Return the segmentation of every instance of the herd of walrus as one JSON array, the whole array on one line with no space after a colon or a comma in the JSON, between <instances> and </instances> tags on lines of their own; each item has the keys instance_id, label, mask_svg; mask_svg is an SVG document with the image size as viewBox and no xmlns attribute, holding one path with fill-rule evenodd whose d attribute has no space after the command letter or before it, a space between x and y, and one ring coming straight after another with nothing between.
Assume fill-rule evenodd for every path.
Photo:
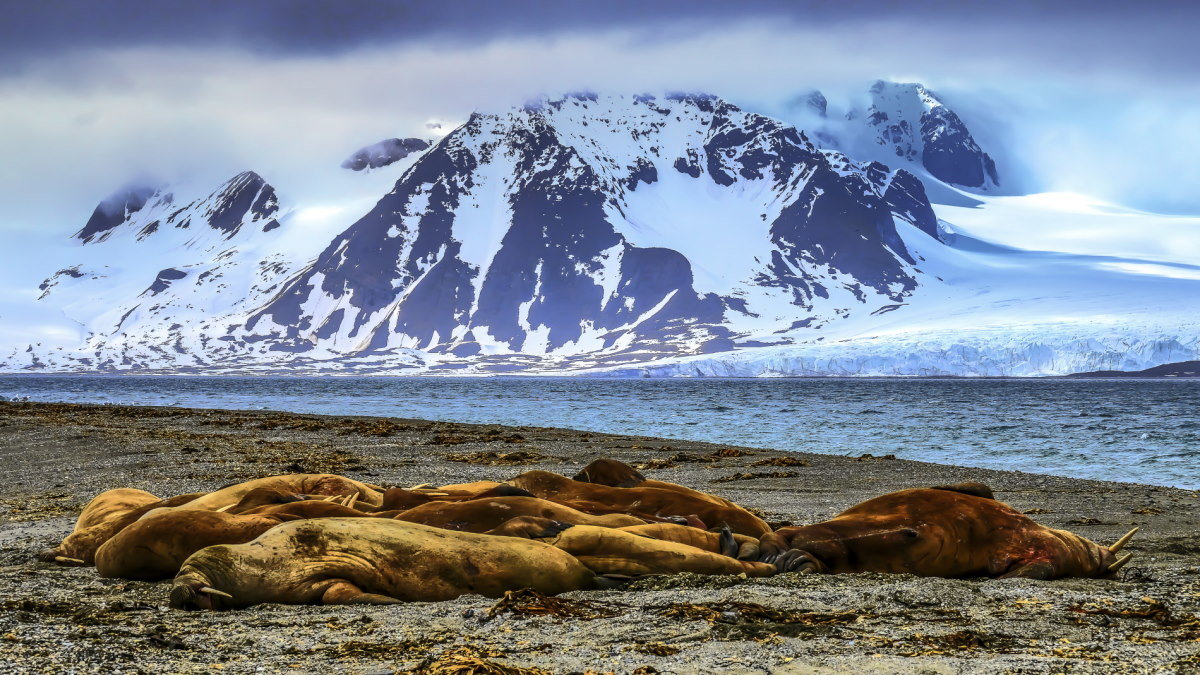
<instances>
[{"instance_id":1,"label":"herd of walrus","mask_svg":"<svg viewBox=\"0 0 1200 675\"><path fill-rule=\"evenodd\" d=\"M231 485L210 493L189 494L163 499L140 489L114 489L98 495L83 510L72 533L40 559L67 565L94 565L102 577L141 580L173 579L169 605L184 609L232 609L263 603L308 604L374 604L449 600L468 593L500 598L507 591L529 588L547 594L616 587L634 577L685 572L760 577L783 573L885 572L945 577L1113 578L1132 556L1116 557L1137 529L1107 547L1066 531L1047 528L995 498L987 485L972 483L897 491L863 502L822 523L772 529L765 521L733 502L680 485L647 479L634 468L613 459L598 459L571 478L535 469L505 481L388 489L333 474L280 475Z\"/></svg>"}]
</instances>

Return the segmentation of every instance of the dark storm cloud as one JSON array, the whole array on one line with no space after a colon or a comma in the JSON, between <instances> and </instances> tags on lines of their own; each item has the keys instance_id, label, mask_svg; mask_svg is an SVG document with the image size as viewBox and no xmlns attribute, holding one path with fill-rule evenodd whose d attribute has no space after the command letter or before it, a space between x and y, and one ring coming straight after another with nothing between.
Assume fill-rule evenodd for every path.
<instances>
[{"instance_id":1,"label":"dark storm cloud","mask_svg":"<svg viewBox=\"0 0 1200 675\"><path fill-rule=\"evenodd\" d=\"M433 40L472 41L618 28L654 28L673 23L713 24L718 21L763 18L803 25L890 21L908 25L955 24L959 30L992 27L998 22L1030 27L1050 22L1061 26L1065 40L1080 32L1093 34L1098 44L1147 41L1155 47L1148 56L1190 55L1188 34L1200 19L1200 6L1185 2L1044 1L1012 0L1002 3L949 0L858 2L843 0L759 0L739 3L722 0L611 0L607 2L518 0L408 2L393 0L10 0L0 13L0 57L16 62L77 49L150 46L229 46L277 54L334 54L357 48ZM1014 46L1021 44L1021 30L1013 33Z\"/></svg>"}]
</instances>

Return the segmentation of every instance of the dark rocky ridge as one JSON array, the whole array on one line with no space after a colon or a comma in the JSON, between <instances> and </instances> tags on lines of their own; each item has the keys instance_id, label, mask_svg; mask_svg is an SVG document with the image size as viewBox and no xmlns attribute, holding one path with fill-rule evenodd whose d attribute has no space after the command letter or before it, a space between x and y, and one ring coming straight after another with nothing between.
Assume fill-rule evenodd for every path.
<instances>
[{"instance_id":1,"label":"dark rocky ridge","mask_svg":"<svg viewBox=\"0 0 1200 675\"><path fill-rule=\"evenodd\" d=\"M392 138L361 148L348 158L341 164L342 168L358 171L369 169L382 168L407 157L411 154L425 150L430 146L430 142L417 138Z\"/></svg>"}]
</instances>

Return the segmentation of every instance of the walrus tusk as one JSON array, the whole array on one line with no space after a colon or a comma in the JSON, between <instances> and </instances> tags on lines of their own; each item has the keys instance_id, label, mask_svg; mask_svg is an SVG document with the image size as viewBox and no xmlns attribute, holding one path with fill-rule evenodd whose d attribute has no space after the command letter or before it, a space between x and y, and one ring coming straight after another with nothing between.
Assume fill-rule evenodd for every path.
<instances>
[{"instance_id":1,"label":"walrus tusk","mask_svg":"<svg viewBox=\"0 0 1200 675\"><path fill-rule=\"evenodd\" d=\"M345 505L349 508L353 508L358 500L359 494L354 492L347 501Z\"/></svg>"},{"instance_id":2,"label":"walrus tusk","mask_svg":"<svg viewBox=\"0 0 1200 675\"><path fill-rule=\"evenodd\" d=\"M1109 548L1110 552L1115 553L1119 552L1134 536L1140 529L1140 527L1135 527L1123 536Z\"/></svg>"},{"instance_id":3,"label":"walrus tusk","mask_svg":"<svg viewBox=\"0 0 1200 675\"><path fill-rule=\"evenodd\" d=\"M1117 560L1108 567L1107 572L1112 573L1118 571L1132 559L1133 555L1132 553L1128 553Z\"/></svg>"},{"instance_id":4,"label":"walrus tusk","mask_svg":"<svg viewBox=\"0 0 1200 675\"><path fill-rule=\"evenodd\" d=\"M208 586L204 586L199 589L199 592L214 595L231 599L234 597L229 594L219 590L213 588Z\"/></svg>"},{"instance_id":5,"label":"walrus tusk","mask_svg":"<svg viewBox=\"0 0 1200 675\"><path fill-rule=\"evenodd\" d=\"M64 563L73 563L82 565L86 564L85 561L75 558L60 556L55 556L54 559L55 562Z\"/></svg>"},{"instance_id":6,"label":"walrus tusk","mask_svg":"<svg viewBox=\"0 0 1200 675\"><path fill-rule=\"evenodd\" d=\"M237 505L234 503L232 503L214 510L216 511L214 512L224 512Z\"/></svg>"}]
</instances>

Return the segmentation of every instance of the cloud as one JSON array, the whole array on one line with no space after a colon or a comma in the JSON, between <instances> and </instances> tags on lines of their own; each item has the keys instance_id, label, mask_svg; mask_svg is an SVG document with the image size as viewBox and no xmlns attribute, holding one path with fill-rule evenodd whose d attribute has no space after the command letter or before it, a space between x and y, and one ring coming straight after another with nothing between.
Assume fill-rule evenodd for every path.
<instances>
[{"instance_id":1,"label":"cloud","mask_svg":"<svg viewBox=\"0 0 1200 675\"><path fill-rule=\"evenodd\" d=\"M716 4L705 4L688 20L668 20L671 13L652 9L643 25L597 19L598 28L584 26L588 14L553 17L519 31L508 18L489 34L484 20L474 16L452 35L403 30L404 40L326 38L338 47L290 48L289 37L316 29L288 27L297 17L270 20L256 11L232 23L228 34L242 36L241 20L263 28L263 40L284 45L266 50L231 47L231 39L208 40L216 28L185 29L174 47L164 38L124 41L116 28L105 46L92 44L36 57L0 77L0 166L0 232L36 232L65 237L79 228L101 198L138 175L210 189L242 169L256 169L286 196L304 195L319 203L354 178L336 167L356 148L392 136L429 136L429 119L461 120L474 109L499 110L541 94L586 89L612 93L675 90L709 90L752 109L776 110L798 92L821 87L835 103L848 103L877 78L923 81L957 102L1004 167L1024 165L1033 183L1132 200L1144 208L1200 209L1194 161L1200 88L1185 43L1171 40L1183 30L1151 7L1118 26L1100 3L1095 14L1073 18L1069 32L1060 13L1039 22L1020 15L972 24L970 15L938 14L935 2L913 17L886 10L851 21L848 12L822 5L807 18L768 2L741 20L718 21ZM414 18L415 25L442 26L454 12ZM343 34L365 29L356 14L338 28ZM1166 32L1138 32L1157 17ZM172 20L190 21L186 10Z\"/></svg>"}]
</instances>

